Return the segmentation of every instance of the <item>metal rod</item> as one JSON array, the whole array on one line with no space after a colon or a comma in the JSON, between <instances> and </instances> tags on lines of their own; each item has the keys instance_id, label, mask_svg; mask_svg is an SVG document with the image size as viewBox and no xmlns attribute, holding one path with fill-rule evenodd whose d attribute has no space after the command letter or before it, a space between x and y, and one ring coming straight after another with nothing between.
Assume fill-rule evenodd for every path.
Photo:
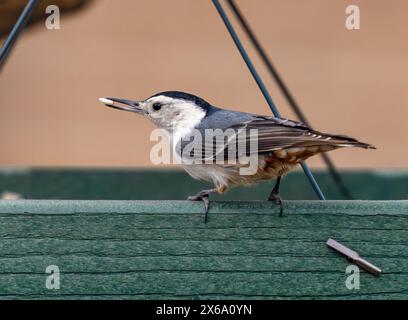
<instances>
[{"instance_id":1,"label":"metal rod","mask_svg":"<svg viewBox=\"0 0 408 320\"><path fill-rule=\"evenodd\" d=\"M0 69L2 68L7 58L11 51L11 50L19 36L20 32L27 22L36 5L39 3L39 0L29 0L27 4L21 14L10 33L7 38L4 42L0 50Z\"/></svg>"},{"instance_id":2,"label":"metal rod","mask_svg":"<svg viewBox=\"0 0 408 320\"><path fill-rule=\"evenodd\" d=\"M382 270L378 267L374 265L366 260L360 257L360 255L356 252L342 244L331 238L329 238L326 243L327 246L343 255L351 262L362 268L368 272L376 276L379 276L382 272Z\"/></svg>"},{"instance_id":3,"label":"metal rod","mask_svg":"<svg viewBox=\"0 0 408 320\"><path fill-rule=\"evenodd\" d=\"M261 58L270 74L273 78L284 96L299 120L308 126L311 127L311 126L305 115L277 70L266 53L259 40L252 29L249 25L247 20L237 5L234 0L226 0L243 29L246 33L252 44ZM342 179L329 155L322 153L320 155L328 168L334 182L345 199L352 199L351 193Z\"/></svg>"},{"instance_id":4,"label":"metal rod","mask_svg":"<svg viewBox=\"0 0 408 320\"><path fill-rule=\"evenodd\" d=\"M257 84L275 117L281 117L279 112L272 99L264 84L247 53L242 44L223 8L218 0L212 0L212 1L225 25L231 36L235 44L246 64ZM304 171L316 194L320 200L325 200L324 196L317 183L305 162L302 162L302 168Z\"/></svg>"}]
</instances>

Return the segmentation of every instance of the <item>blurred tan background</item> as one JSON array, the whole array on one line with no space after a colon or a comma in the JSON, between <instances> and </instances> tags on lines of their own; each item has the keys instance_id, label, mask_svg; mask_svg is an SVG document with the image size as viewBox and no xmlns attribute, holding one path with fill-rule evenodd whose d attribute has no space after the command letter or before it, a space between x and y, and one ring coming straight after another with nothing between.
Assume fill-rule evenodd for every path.
<instances>
[{"instance_id":1,"label":"blurred tan background","mask_svg":"<svg viewBox=\"0 0 408 320\"><path fill-rule=\"evenodd\" d=\"M141 99L163 90L180 90L194 93L217 105L237 110L266 114L271 113L210 1L202 0L98 0L74 14L61 15L61 30L47 30L43 22L25 30L0 75L0 165L105 166L149 166L150 132L153 127L148 121L135 115L106 108L97 101L98 97L107 96ZM378 150L341 150L330 153L338 167L408 167L407 89L408 59L408 2L404 0L330 0L236 0L248 19L313 126L319 130L350 135L377 146ZM254 59L276 103L284 116L296 119L258 59ZM359 4L361 12L361 30L351 32L344 27L345 9L348 4ZM324 164L316 156L308 162L316 168Z\"/></svg>"}]
</instances>

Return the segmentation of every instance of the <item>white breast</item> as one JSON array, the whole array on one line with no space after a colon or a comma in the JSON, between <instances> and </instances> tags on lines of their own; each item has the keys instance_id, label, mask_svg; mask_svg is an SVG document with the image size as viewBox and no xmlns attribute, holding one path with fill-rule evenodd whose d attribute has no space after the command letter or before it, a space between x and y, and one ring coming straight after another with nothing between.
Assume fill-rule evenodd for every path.
<instances>
[{"instance_id":1,"label":"white breast","mask_svg":"<svg viewBox=\"0 0 408 320\"><path fill-rule=\"evenodd\" d=\"M176 143L180 141L183 138L191 134L193 131L200 123L205 116L205 111L198 107L193 104L185 102L187 103L179 104L177 105L177 109L179 109L179 113L178 117L174 119L174 124L172 130L172 140Z\"/></svg>"},{"instance_id":2,"label":"white breast","mask_svg":"<svg viewBox=\"0 0 408 320\"><path fill-rule=\"evenodd\" d=\"M182 165L183 169L191 176L195 179L207 181L212 182L216 186L229 186L230 176L236 175L238 168L227 168L223 166L208 164L194 164L192 165Z\"/></svg>"},{"instance_id":3,"label":"white breast","mask_svg":"<svg viewBox=\"0 0 408 320\"><path fill-rule=\"evenodd\" d=\"M195 129L206 115L205 111L191 103L186 102L177 104L177 108L180 114L175 118L173 122L174 124L169 133L171 145L172 145L173 155L176 160L181 160L176 150L176 145L184 138L188 137L192 135Z\"/></svg>"}]
</instances>

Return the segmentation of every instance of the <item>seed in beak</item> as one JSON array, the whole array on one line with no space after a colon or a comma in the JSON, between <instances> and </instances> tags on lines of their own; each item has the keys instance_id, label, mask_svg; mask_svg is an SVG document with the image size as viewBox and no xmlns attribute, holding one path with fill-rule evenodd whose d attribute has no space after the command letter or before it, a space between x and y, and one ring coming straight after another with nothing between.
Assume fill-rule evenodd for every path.
<instances>
[{"instance_id":1,"label":"seed in beak","mask_svg":"<svg viewBox=\"0 0 408 320\"><path fill-rule=\"evenodd\" d=\"M105 104L106 105L114 105L115 103L114 101L104 98L99 98L99 101Z\"/></svg>"}]
</instances>

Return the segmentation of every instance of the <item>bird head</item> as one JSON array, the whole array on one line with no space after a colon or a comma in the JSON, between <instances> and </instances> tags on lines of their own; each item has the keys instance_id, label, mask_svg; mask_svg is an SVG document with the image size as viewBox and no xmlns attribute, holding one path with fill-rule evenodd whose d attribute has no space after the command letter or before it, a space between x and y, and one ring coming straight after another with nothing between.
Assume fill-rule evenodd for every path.
<instances>
[{"instance_id":1,"label":"bird head","mask_svg":"<svg viewBox=\"0 0 408 320\"><path fill-rule=\"evenodd\" d=\"M100 98L99 100L108 107L131 112L145 116L160 128L164 129L171 133L177 130L188 129L193 128L200 123L211 110L215 108L203 99L194 95L177 91L168 91L156 94L144 100L139 101L114 98Z\"/></svg>"}]
</instances>

